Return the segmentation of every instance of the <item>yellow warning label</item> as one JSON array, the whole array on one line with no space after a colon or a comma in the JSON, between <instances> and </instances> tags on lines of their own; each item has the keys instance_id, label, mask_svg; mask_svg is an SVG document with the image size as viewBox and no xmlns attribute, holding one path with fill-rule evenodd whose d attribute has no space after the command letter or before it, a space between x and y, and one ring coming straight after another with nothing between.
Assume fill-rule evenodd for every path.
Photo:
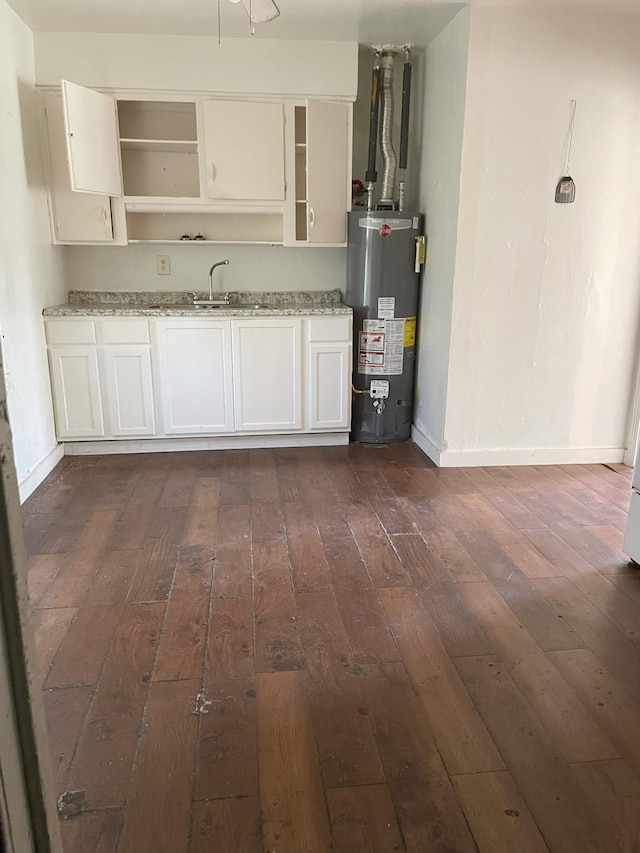
<instances>
[{"instance_id":1,"label":"yellow warning label","mask_svg":"<svg viewBox=\"0 0 640 853\"><path fill-rule=\"evenodd\" d=\"M404 347L411 347L415 345L416 337L416 317L412 317L408 318L405 318L404 343Z\"/></svg>"}]
</instances>

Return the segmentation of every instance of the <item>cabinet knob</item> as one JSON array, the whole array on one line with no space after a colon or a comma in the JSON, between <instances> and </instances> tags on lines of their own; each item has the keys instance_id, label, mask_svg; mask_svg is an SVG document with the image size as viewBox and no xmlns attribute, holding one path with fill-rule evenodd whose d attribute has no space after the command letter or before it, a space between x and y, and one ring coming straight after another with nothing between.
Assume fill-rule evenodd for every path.
<instances>
[{"instance_id":1,"label":"cabinet knob","mask_svg":"<svg viewBox=\"0 0 640 853\"><path fill-rule=\"evenodd\" d=\"M209 182L211 188L215 181L216 173L215 164L211 161L209 163Z\"/></svg>"},{"instance_id":2,"label":"cabinet knob","mask_svg":"<svg viewBox=\"0 0 640 853\"><path fill-rule=\"evenodd\" d=\"M314 227L315 219L315 214L314 210L312 206L309 206L309 225L311 229Z\"/></svg>"}]
</instances>

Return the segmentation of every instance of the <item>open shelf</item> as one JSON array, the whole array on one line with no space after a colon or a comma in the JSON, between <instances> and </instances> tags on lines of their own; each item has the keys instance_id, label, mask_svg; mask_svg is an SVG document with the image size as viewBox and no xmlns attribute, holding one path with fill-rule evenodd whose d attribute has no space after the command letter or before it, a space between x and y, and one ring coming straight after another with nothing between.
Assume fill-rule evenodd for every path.
<instances>
[{"instance_id":1,"label":"open shelf","mask_svg":"<svg viewBox=\"0 0 640 853\"><path fill-rule=\"evenodd\" d=\"M181 140L132 139L128 138L120 138L121 150L153 151L166 152L176 152L197 153L197 142Z\"/></svg>"},{"instance_id":2,"label":"open shelf","mask_svg":"<svg viewBox=\"0 0 640 853\"><path fill-rule=\"evenodd\" d=\"M283 242L283 215L274 213L240 214L214 213L209 212L195 213L183 213L135 212L127 211L126 216L128 240L132 242L152 242L194 244L201 243L248 243L271 244ZM194 237L198 234L203 234L204 240L180 240L184 233Z\"/></svg>"},{"instance_id":3,"label":"open shelf","mask_svg":"<svg viewBox=\"0 0 640 853\"><path fill-rule=\"evenodd\" d=\"M197 130L195 102L179 102L118 100L118 118L121 139L170 140L197 141Z\"/></svg>"}]
</instances>

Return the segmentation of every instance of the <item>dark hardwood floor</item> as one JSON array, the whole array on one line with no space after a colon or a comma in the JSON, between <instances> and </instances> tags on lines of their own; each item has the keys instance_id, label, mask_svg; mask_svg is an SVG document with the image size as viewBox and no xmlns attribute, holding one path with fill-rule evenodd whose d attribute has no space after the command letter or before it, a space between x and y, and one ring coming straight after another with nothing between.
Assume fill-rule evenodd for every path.
<instances>
[{"instance_id":1,"label":"dark hardwood floor","mask_svg":"<svg viewBox=\"0 0 640 853\"><path fill-rule=\"evenodd\" d=\"M360 853L595 852L640 851L640 573L620 549L630 489L630 468L597 465L438 470L410 443L396 446L182 453L65 459L24 506L33 613L58 793L78 791L78 815L61 822L66 853Z\"/></svg>"}]
</instances>

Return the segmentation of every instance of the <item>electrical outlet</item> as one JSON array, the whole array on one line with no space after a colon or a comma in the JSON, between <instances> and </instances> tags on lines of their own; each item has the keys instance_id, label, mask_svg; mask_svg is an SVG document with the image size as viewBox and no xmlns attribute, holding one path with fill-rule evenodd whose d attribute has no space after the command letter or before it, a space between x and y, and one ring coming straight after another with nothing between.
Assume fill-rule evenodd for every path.
<instances>
[{"instance_id":1,"label":"electrical outlet","mask_svg":"<svg viewBox=\"0 0 640 853\"><path fill-rule=\"evenodd\" d=\"M169 255L157 255L157 275L171 275L171 263Z\"/></svg>"}]
</instances>

